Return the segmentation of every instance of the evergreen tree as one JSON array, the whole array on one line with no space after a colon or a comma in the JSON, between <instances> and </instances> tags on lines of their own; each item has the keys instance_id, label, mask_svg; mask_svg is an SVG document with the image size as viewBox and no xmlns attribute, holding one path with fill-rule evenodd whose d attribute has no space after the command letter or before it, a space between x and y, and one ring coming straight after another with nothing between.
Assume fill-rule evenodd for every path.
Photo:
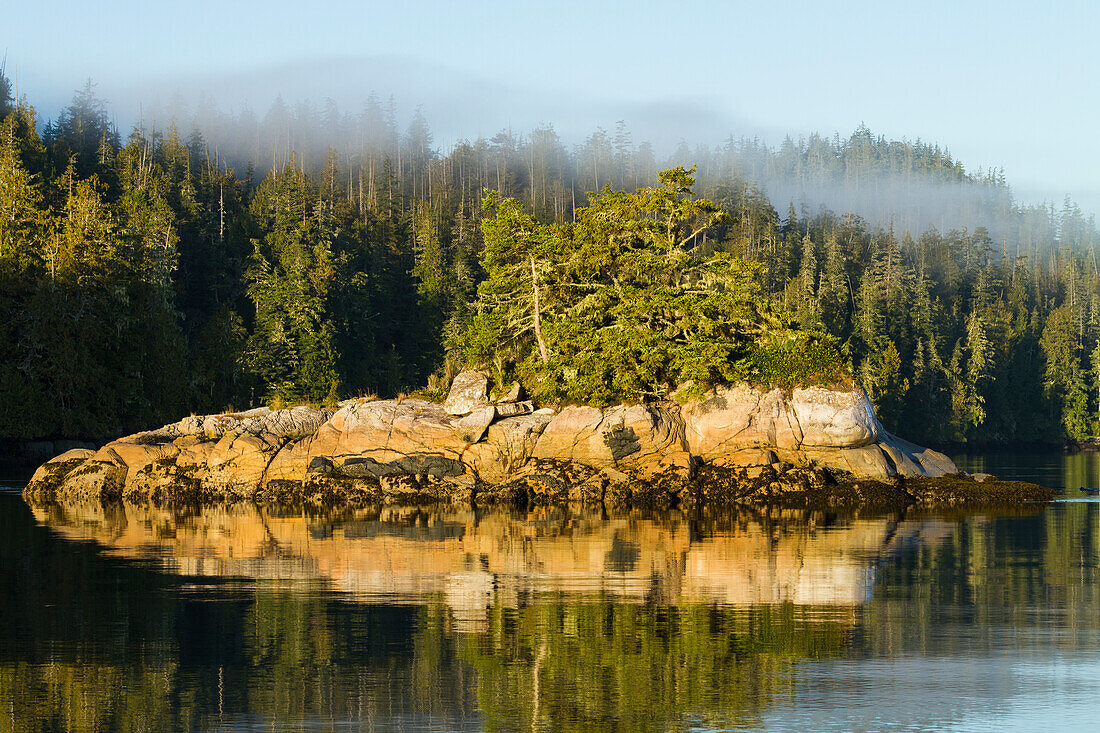
<instances>
[{"instance_id":1,"label":"evergreen tree","mask_svg":"<svg viewBox=\"0 0 1100 733\"><path fill-rule=\"evenodd\" d=\"M820 306L817 296L817 278L818 270L814 244L808 234L803 237L799 262L799 274L788 286L789 294L787 300L803 328L810 329L816 329L821 327Z\"/></svg>"},{"instance_id":2,"label":"evergreen tree","mask_svg":"<svg viewBox=\"0 0 1100 733\"><path fill-rule=\"evenodd\" d=\"M490 195L485 202L493 215L482 223L485 242L482 264L489 276L479 288L477 312L465 334L466 353L472 362L483 365L498 360L512 365L531 393L547 398L599 404L666 396L682 384L701 386L744 376L754 343L782 330L764 301L756 294L755 267L724 253L695 258L705 232L727 217L713 202L692 197L692 172L678 168L659 173L660 185L628 194L607 189L593 198L590 206L577 212L577 224L541 225L513 200Z\"/></svg>"},{"instance_id":3,"label":"evergreen tree","mask_svg":"<svg viewBox=\"0 0 1100 733\"><path fill-rule=\"evenodd\" d=\"M1046 363L1044 384L1048 398L1052 400L1056 408L1060 405L1060 421L1067 437L1081 439L1088 436L1089 422L1088 399L1084 371L1081 366L1079 355L1080 346L1077 338L1074 309L1071 305L1063 305L1051 312L1042 333L1041 343Z\"/></svg>"},{"instance_id":4,"label":"evergreen tree","mask_svg":"<svg viewBox=\"0 0 1100 733\"><path fill-rule=\"evenodd\" d=\"M110 120L104 101L96 95L94 83L89 79L82 88L76 92L70 105L61 112L56 121L46 126L44 140L50 150L55 170L61 171L71 164L77 177L86 178L94 174L111 190L114 182L113 169L113 156L120 146L119 136Z\"/></svg>"},{"instance_id":5,"label":"evergreen tree","mask_svg":"<svg viewBox=\"0 0 1100 733\"><path fill-rule=\"evenodd\" d=\"M255 330L249 341L247 358L249 367L267 386L267 398L279 402L302 400L322 401L335 399L340 385L334 341L334 329L327 300L336 272L331 248L334 236L334 222L323 205L314 201L306 175L292 163L280 173L269 176L260 187L252 204L253 214L267 232L262 240L257 240L248 273L249 295L255 304Z\"/></svg>"},{"instance_id":6,"label":"evergreen tree","mask_svg":"<svg viewBox=\"0 0 1100 733\"><path fill-rule=\"evenodd\" d=\"M389 394L420 386L438 369L437 386L466 360L520 375L534 394L553 400L649 399L690 380L698 385L738 378L788 386L809 375L830 374L838 340L887 427L923 441L1075 440L1100 431L1100 273L1095 222L1075 204L1019 206L999 172L969 172L938 145L886 140L863 127L850 136L788 138L775 150L756 140L730 138L718 149L682 145L674 157L700 164L694 173L667 171L656 188L632 189L657 174L653 147L633 140L624 123L595 133L570 152L549 124L525 134L512 130L438 151L421 110L400 135L395 103L372 98L360 114L346 115L334 106L275 103L264 120L247 111L233 117L204 109L184 141L175 125L136 128L123 146L90 82L40 135L33 107L14 99L0 71L0 344L0 388L9 400L0 414L0 437L106 437L178 417L256 401L324 400L362 391ZM782 221L764 191L794 191ZM840 190L846 215L812 207ZM486 186L500 191L484 211L478 206ZM789 317L830 337L785 327Z\"/></svg>"},{"instance_id":7,"label":"evergreen tree","mask_svg":"<svg viewBox=\"0 0 1100 733\"><path fill-rule=\"evenodd\" d=\"M825 244L826 258L825 268L818 293L821 304L823 326L831 333L841 336L845 334L849 312L850 295L846 269L840 245L835 235L828 237Z\"/></svg>"},{"instance_id":8,"label":"evergreen tree","mask_svg":"<svg viewBox=\"0 0 1100 733\"><path fill-rule=\"evenodd\" d=\"M0 63L0 120L7 116L13 109L13 98L10 81L5 74L5 65Z\"/></svg>"}]
</instances>

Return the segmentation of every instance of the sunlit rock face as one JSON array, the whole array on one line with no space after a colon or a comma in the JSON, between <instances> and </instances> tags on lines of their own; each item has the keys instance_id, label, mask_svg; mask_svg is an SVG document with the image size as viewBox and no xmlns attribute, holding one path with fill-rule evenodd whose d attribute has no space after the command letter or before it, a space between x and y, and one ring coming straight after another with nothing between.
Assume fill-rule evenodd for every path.
<instances>
[{"instance_id":1,"label":"sunlit rock face","mask_svg":"<svg viewBox=\"0 0 1100 733\"><path fill-rule=\"evenodd\" d=\"M752 450L773 449L775 460L800 465L820 465L858 477L885 480L897 475L913 477L935 477L959 472L953 462L944 455L898 439L885 431L874 414L873 409L863 390L839 391L814 387L794 390L790 395L779 389L767 391L745 385L716 388L702 401L684 406L683 417L687 447L691 454L716 465L742 466L748 460L762 461L763 457L746 458Z\"/></svg>"},{"instance_id":2,"label":"sunlit rock face","mask_svg":"<svg viewBox=\"0 0 1100 733\"><path fill-rule=\"evenodd\" d=\"M162 428L121 438L96 451L70 451L42 466L27 487L28 496L69 498L274 499L330 504L424 501L543 503L571 502L663 506L748 500L765 504L790 495L829 500L828 486L855 480L890 481L896 477L937 477L958 472L948 457L898 439L882 429L864 392L815 388L767 391L745 385L717 388L698 401L682 406L672 401L607 407L569 406L557 411L517 400L517 388L501 390L503 402L492 402L485 373L469 371L458 376L444 404L419 399L346 401L335 410L303 407L188 418ZM898 490L885 499L902 503L913 498Z\"/></svg>"},{"instance_id":3,"label":"sunlit rock face","mask_svg":"<svg viewBox=\"0 0 1100 733\"><path fill-rule=\"evenodd\" d=\"M856 519L821 525L824 516L799 512L735 513L713 522L690 521L678 512L610 517L548 508L532 513L387 507L335 512L320 516L241 503L177 510L127 503L88 502L35 505L36 520L70 539L96 541L110 554L157 564L165 571L190 576L216 576L323 584L356 600L408 603L442 600L460 622L479 625L490 605L518 606L534 595L548 593L660 602L667 604L717 603L726 605L789 604L812 606L859 606L869 597L878 563L890 554L937 538L942 526L933 522Z\"/></svg>"},{"instance_id":4,"label":"sunlit rock face","mask_svg":"<svg viewBox=\"0 0 1100 733\"><path fill-rule=\"evenodd\" d=\"M489 405L489 379L486 373L479 371L465 371L456 376L452 383L448 396L442 407L448 414L461 417Z\"/></svg>"}]
</instances>

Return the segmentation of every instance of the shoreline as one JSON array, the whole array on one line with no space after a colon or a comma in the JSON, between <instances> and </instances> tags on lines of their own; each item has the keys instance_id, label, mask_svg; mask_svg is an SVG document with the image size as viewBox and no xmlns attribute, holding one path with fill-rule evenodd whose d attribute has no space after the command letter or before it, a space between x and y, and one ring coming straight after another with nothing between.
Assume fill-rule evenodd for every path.
<instances>
[{"instance_id":1,"label":"shoreline","mask_svg":"<svg viewBox=\"0 0 1100 733\"><path fill-rule=\"evenodd\" d=\"M961 508L978 509L1050 502L1060 491L1027 482L954 474L935 477L899 477L890 482L839 476L824 469L764 472L750 479L745 470L702 467L688 483L661 479L646 483L613 484L606 482L555 483L554 490L524 482L463 488L440 482L421 485L412 482L386 485L376 479L352 478L306 482L274 482L252 494L213 489L195 481L182 481L148 494L126 493L120 487L91 495L64 493L60 481L28 482L20 493L30 503L96 500L105 503L151 503L169 505L208 505L237 502L309 507L320 510L375 505L398 506L461 506L471 508L509 507L514 509L577 506L608 511L635 510L678 510L690 512L730 508L832 510L886 510Z\"/></svg>"}]
</instances>

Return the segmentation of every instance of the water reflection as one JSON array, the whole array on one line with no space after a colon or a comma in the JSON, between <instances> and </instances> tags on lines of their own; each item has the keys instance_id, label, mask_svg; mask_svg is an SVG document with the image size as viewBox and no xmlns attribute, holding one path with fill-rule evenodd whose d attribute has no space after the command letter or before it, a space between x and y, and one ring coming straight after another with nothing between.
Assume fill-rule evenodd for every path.
<instances>
[{"instance_id":1,"label":"water reflection","mask_svg":"<svg viewBox=\"0 0 1100 733\"><path fill-rule=\"evenodd\" d=\"M281 726L381 730L487 730L878 729L907 720L907 727L936 730L1012 708L1036 686L1058 701L1068 728L1082 684L1051 679L1043 669L1100 666L1100 611L1096 567L1100 558L1099 505L1061 505L1013 516L845 516L792 512L735 512L698 519L674 513L609 516L554 510L525 513L380 508L320 514L243 505L174 509L129 505L26 505L0 494L0 592L5 600L0 635L0 730L224 729Z\"/></svg>"},{"instance_id":2,"label":"water reflection","mask_svg":"<svg viewBox=\"0 0 1100 733\"><path fill-rule=\"evenodd\" d=\"M97 502L34 507L34 518L68 540L96 541L109 555L144 561L178 575L268 579L303 584L314 580L356 602L411 604L439 601L449 608L458 627L482 630L492 606L516 608L547 594L676 605L711 602L726 605L782 604L854 607L868 600L880 559L903 548L935 541L950 533L950 525L937 521L896 521L890 517L841 520L821 513L739 511L712 520L691 520L678 513L621 515L577 514L561 509L541 509L532 513L381 507L317 515L244 503L179 509L129 504L103 505Z\"/></svg>"},{"instance_id":3,"label":"water reflection","mask_svg":"<svg viewBox=\"0 0 1100 733\"><path fill-rule=\"evenodd\" d=\"M1064 453L1056 450L1027 449L1023 448L990 452L962 453L951 456L960 469L970 472L989 473L1005 479L1026 481L1057 489L1066 489L1069 496L1077 496L1080 488L1100 489L1100 451Z\"/></svg>"}]
</instances>

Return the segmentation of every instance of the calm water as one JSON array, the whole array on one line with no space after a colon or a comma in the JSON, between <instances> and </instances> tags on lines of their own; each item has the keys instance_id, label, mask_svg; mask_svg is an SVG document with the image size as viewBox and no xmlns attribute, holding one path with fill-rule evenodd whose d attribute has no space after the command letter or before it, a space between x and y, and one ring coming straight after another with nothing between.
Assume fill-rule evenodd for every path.
<instances>
[{"instance_id":1,"label":"calm water","mask_svg":"<svg viewBox=\"0 0 1100 733\"><path fill-rule=\"evenodd\" d=\"M172 510L95 504L27 506L16 493L0 493L0 729L11 730L795 730L878 731L1097 729L1100 712L1100 506L1074 487L1096 485L1100 458L1048 455L967 457L965 466L1070 487L1063 502L1001 514L921 513L852 516L796 512L722 512L694 519L671 513L606 516L557 510L529 513L377 509L315 514L243 505Z\"/></svg>"}]
</instances>

